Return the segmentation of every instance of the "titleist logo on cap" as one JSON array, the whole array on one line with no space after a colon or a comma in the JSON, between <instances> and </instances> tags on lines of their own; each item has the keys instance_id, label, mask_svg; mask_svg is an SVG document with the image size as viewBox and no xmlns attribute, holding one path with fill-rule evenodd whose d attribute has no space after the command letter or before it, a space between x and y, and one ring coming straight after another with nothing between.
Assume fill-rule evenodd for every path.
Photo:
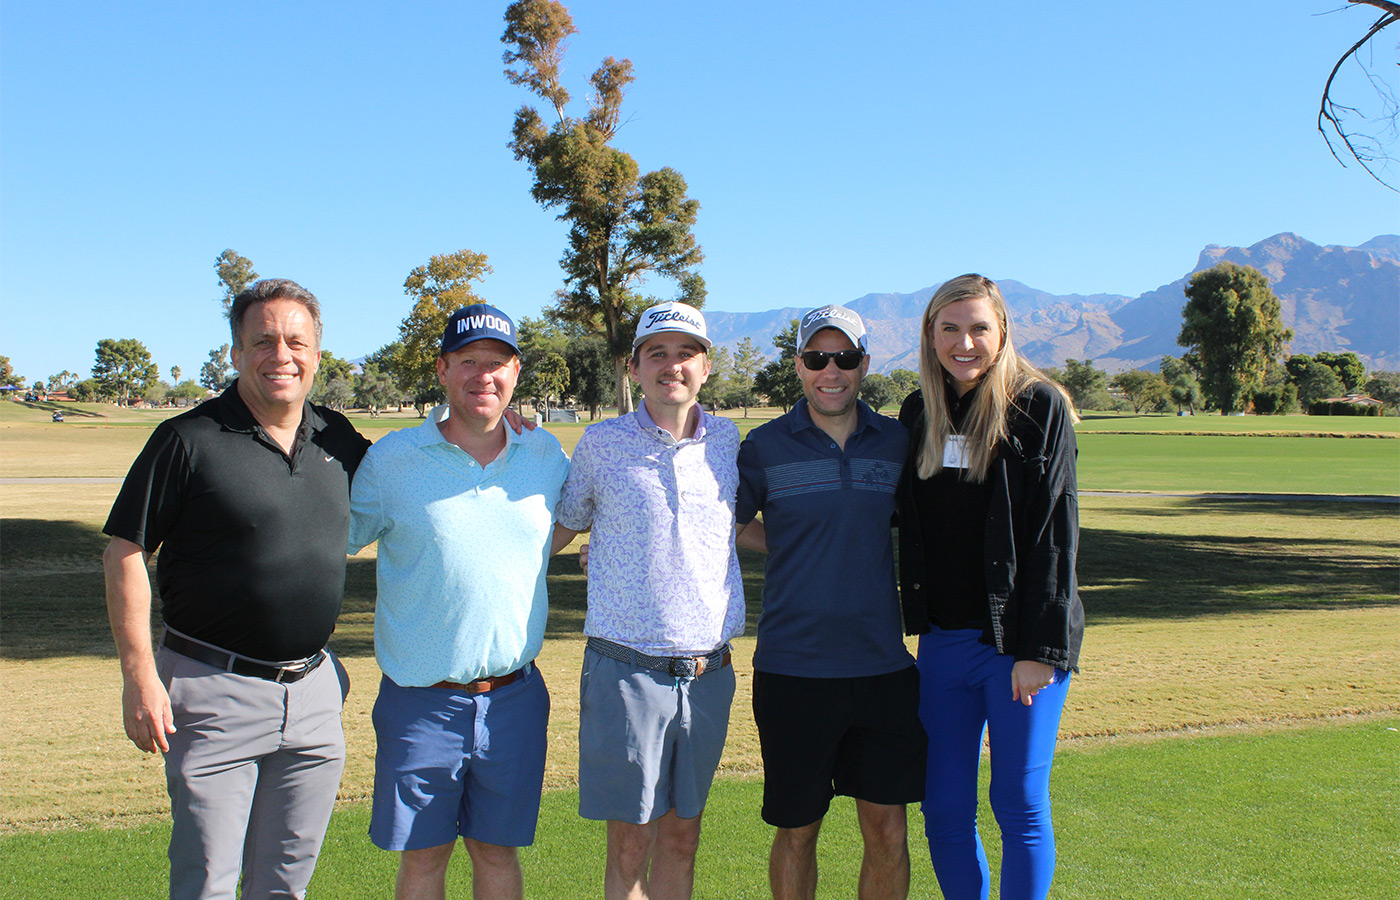
<instances>
[{"instance_id":1,"label":"titleist logo on cap","mask_svg":"<svg viewBox=\"0 0 1400 900\"><path fill-rule=\"evenodd\" d=\"M863 329L863 324L859 318L843 308L837 307L824 307L813 310L806 314L802 322L803 327L809 325L820 319L839 319L849 323L854 327Z\"/></svg>"},{"instance_id":2,"label":"titleist logo on cap","mask_svg":"<svg viewBox=\"0 0 1400 900\"><path fill-rule=\"evenodd\" d=\"M696 329L703 331L705 326L703 322L694 317L677 310L652 311L646 313L646 320L643 325L643 329L650 330L662 323L670 321L677 321L684 322Z\"/></svg>"}]
</instances>

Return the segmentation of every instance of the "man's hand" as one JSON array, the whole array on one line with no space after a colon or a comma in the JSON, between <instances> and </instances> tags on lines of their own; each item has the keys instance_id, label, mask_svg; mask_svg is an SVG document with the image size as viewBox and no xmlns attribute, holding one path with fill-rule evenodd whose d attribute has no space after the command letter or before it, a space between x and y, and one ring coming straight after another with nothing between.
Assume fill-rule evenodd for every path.
<instances>
[{"instance_id":1,"label":"man's hand","mask_svg":"<svg viewBox=\"0 0 1400 900\"><path fill-rule=\"evenodd\" d=\"M124 678L123 699L123 723L127 735L138 748L146 752L169 752L168 735L176 732L168 693L152 669L148 677Z\"/></svg>"},{"instance_id":2,"label":"man's hand","mask_svg":"<svg viewBox=\"0 0 1400 900\"><path fill-rule=\"evenodd\" d=\"M146 566L148 555L139 544L114 536L103 554L108 613L123 673L123 723L127 735L137 747L146 752L168 752L167 735L175 732L172 709L167 691L157 675L151 643L150 619L151 605L151 586Z\"/></svg>"},{"instance_id":3,"label":"man's hand","mask_svg":"<svg viewBox=\"0 0 1400 900\"><path fill-rule=\"evenodd\" d=\"M522 429L533 431L536 427L534 420L526 420L513 408L507 407L503 416L509 427L518 435L522 433Z\"/></svg>"}]
</instances>

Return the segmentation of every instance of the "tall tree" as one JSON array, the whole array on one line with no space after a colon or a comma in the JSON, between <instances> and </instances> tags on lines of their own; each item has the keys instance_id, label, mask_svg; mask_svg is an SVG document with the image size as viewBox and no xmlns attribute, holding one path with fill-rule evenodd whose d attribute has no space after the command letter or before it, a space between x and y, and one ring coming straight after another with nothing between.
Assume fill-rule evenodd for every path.
<instances>
[{"instance_id":1,"label":"tall tree","mask_svg":"<svg viewBox=\"0 0 1400 900\"><path fill-rule=\"evenodd\" d=\"M91 372L101 392L116 399L125 405L132 396L139 396L158 379L159 371L146 347L136 339L100 339L96 349L96 360Z\"/></svg>"},{"instance_id":2,"label":"tall tree","mask_svg":"<svg viewBox=\"0 0 1400 900\"><path fill-rule=\"evenodd\" d=\"M231 249L226 249L215 259L215 268L220 283L223 287L225 293L219 298L227 315L237 294L259 277L251 261Z\"/></svg>"},{"instance_id":3,"label":"tall tree","mask_svg":"<svg viewBox=\"0 0 1400 900\"><path fill-rule=\"evenodd\" d=\"M219 347L209 351L209 359L202 365L199 378L199 383L210 390L221 391L227 386L231 379L230 345L226 343Z\"/></svg>"},{"instance_id":4,"label":"tall tree","mask_svg":"<svg viewBox=\"0 0 1400 900\"><path fill-rule=\"evenodd\" d=\"M183 370L177 365L171 367L170 372L172 383L178 385Z\"/></svg>"},{"instance_id":5,"label":"tall tree","mask_svg":"<svg viewBox=\"0 0 1400 900\"><path fill-rule=\"evenodd\" d=\"M1271 290L1266 276L1257 269L1226 261L1192 276L1185 292L1188 301L1182 311L1183 325L1177 343L1190 349L1185 359L1199 373L1202 392L1224 414L1242 410L1254 390L1260 386L1271 361L1277 360L1293 333L1282 325L1280 303Z\"/></svg>"},{"instance_id":6,"label":"tall tree","mask_svg":"<svg viewBox=\"0 0 1400 900\"><path fill-rule=\"evenodd\" d=\"M590 420L596 420L600 416L601 407L615 403L616 393L612 356L604 336L596 333L589 333L570 338L563 352L570 376L568 392L579 403L589 408Z\"/></svg>"},{"instance_id":7,"label":"tall tree","mask_svg":"<svg viewBox=\"0 0 1400 900\"><path fill-rule=\"evenodd\" d=\"M798 320L793 318L786 328L773 336L773 344L779 351L778 359L768 363L756 378L756 388L769 398L769 403L779 405L785 412L803 396L803 389L795 367Z\"/></svg>"},{"instance_id":8,"label":"tall tree","mask_svg":"<svg viewBox=\"0 0 1400 900\"><path fill-rule=\"evenodd\" d=\"M744 418L748 418L748 407L755 402L755 391L756 377L767 361L751 338L745 337L737 347L733 359L733 373L730 380L731 397L744 408Z\"/></svg>"},{"instance_id":9,"label":"tall tree","mask_svg":"<svg viewBox=\"0 0 1400 900\"><path fill-rule=\"evenodd\" d=\"M712 347L707 354L711 365L710 373L705 383L699 390L698 399L700 403L712 409L718 409L723 403L728 389L733 367L732 353L725 347Z\"/></svg>"},{"instance_id":10,"label":"tall tree","mask_svg":"<svg viewBox=\"0 0 1400 900\"><path fill-rule=\"evenodd\" d=\"M440 351L443 332L452 313L460 308L485 301L474 292L472 283L482 279L492 271L485 254L465 249L450 254L433 256L427 264L413 269L404 283L405 292L413 301L413 307L400 326L401 347L395 367L420 413L425 415L427 406L441 401L444 395L437 379L436 362Z\"/></svg>"},{"instance_id":11,"label":"tall tree","mask_svg":"<svg viewBox=\"0 0 1400 900\"><path fill-rule=\"evenodd\" d=\"M547 408L549 397L562 397L568 384L567 364L562 362L568 339L559 324L546 318L522 317L517 324L517 338L521 359L521 371L515 390L515 398L518 405L530 400L538 407ZM564 384L559 384L560 364L564 364Z\"/></svg>"},{"instance_id":12,"label":"tall tree","mask_svg":"<svg viewBox=\"0 0 1400 900\"><path fill-rule=\"evenodd\" d=\"M553 312L559 318L605 334L613 357L619 413L633 409L626 367L637 316L652 300L640 294L641 285L651 276L662 276L678 283L678 299L697 307L704 305L704 282L696 269L704 257L691 231L700 210L680 173L667 167L641 175L634 158L611 145L618 130L625 91L634 79L630 60L608 57L592 75L588 114L579 119L566 113L571 96L559 79L567 38L577 32L567 9L556 0L516 0L506 9L503 42L510 48L503 54L506 80L529 89L551 107L556 121L548 128L538 110L526 104L517 111L509 144L516 158L525 162L533 173L532 197L546 209L558 209L557 219L570 223L569 239L561 260L567 289L558 294Z\"/></svg>"}]
</instances>

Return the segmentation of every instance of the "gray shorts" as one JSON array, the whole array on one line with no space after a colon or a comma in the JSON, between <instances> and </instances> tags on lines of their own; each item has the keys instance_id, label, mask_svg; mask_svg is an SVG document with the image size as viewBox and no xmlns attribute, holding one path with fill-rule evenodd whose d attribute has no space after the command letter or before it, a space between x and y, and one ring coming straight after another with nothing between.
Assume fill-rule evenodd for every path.
<instances>
[{"instance_id":1,"label":"gray shorts","mask_svg":"<svg viewBox=\"0 0 1400 900\"><path fill-rule=\"evenodd\" d=\"M680 678L613 660L589 649L584 655L581 684L579 789L582 818L642 824L655 820L674 809L681 818L697 817L703 810L724 746L735 685L733 665L711 669L696 678Z\"/></svg>"}]
</instances>

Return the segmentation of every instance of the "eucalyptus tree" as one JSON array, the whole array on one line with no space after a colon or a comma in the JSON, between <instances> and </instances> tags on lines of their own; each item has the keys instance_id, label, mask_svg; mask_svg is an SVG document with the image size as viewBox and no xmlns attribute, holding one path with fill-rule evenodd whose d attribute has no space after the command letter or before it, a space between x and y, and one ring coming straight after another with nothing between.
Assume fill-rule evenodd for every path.
<instances>
[{"instance_id":1,"label":"eucalyptus tree","mask_svg":"<svg viewBox=\"0 0 1400 900\"><path fill-rule=\"evenodd\" d=\"M649 278L661 276L677 283L677 299L699 308L704 302L705 286L697 268L704 256L692 233L700 204L687 196L686 180L675 169L663 168L641 175L634 157L612 145L618 131L625 92L634 79L631 61L608 57L591 76L587 114L569 115L570 94L559 79L567 38L577 32L567 8L555 0L516 0L505 11L505 78L528 89L548 105L554 122L547 125L541 113L527 103L516 112L509 145L517 159L525 162L533 174L532 198L571 226L561 262L566 287L557 296L551 316L605 334L612 357L620 413L633 409L627 367L637 315L655 300L640 293Z\"/></svg>"}]
</instances>

